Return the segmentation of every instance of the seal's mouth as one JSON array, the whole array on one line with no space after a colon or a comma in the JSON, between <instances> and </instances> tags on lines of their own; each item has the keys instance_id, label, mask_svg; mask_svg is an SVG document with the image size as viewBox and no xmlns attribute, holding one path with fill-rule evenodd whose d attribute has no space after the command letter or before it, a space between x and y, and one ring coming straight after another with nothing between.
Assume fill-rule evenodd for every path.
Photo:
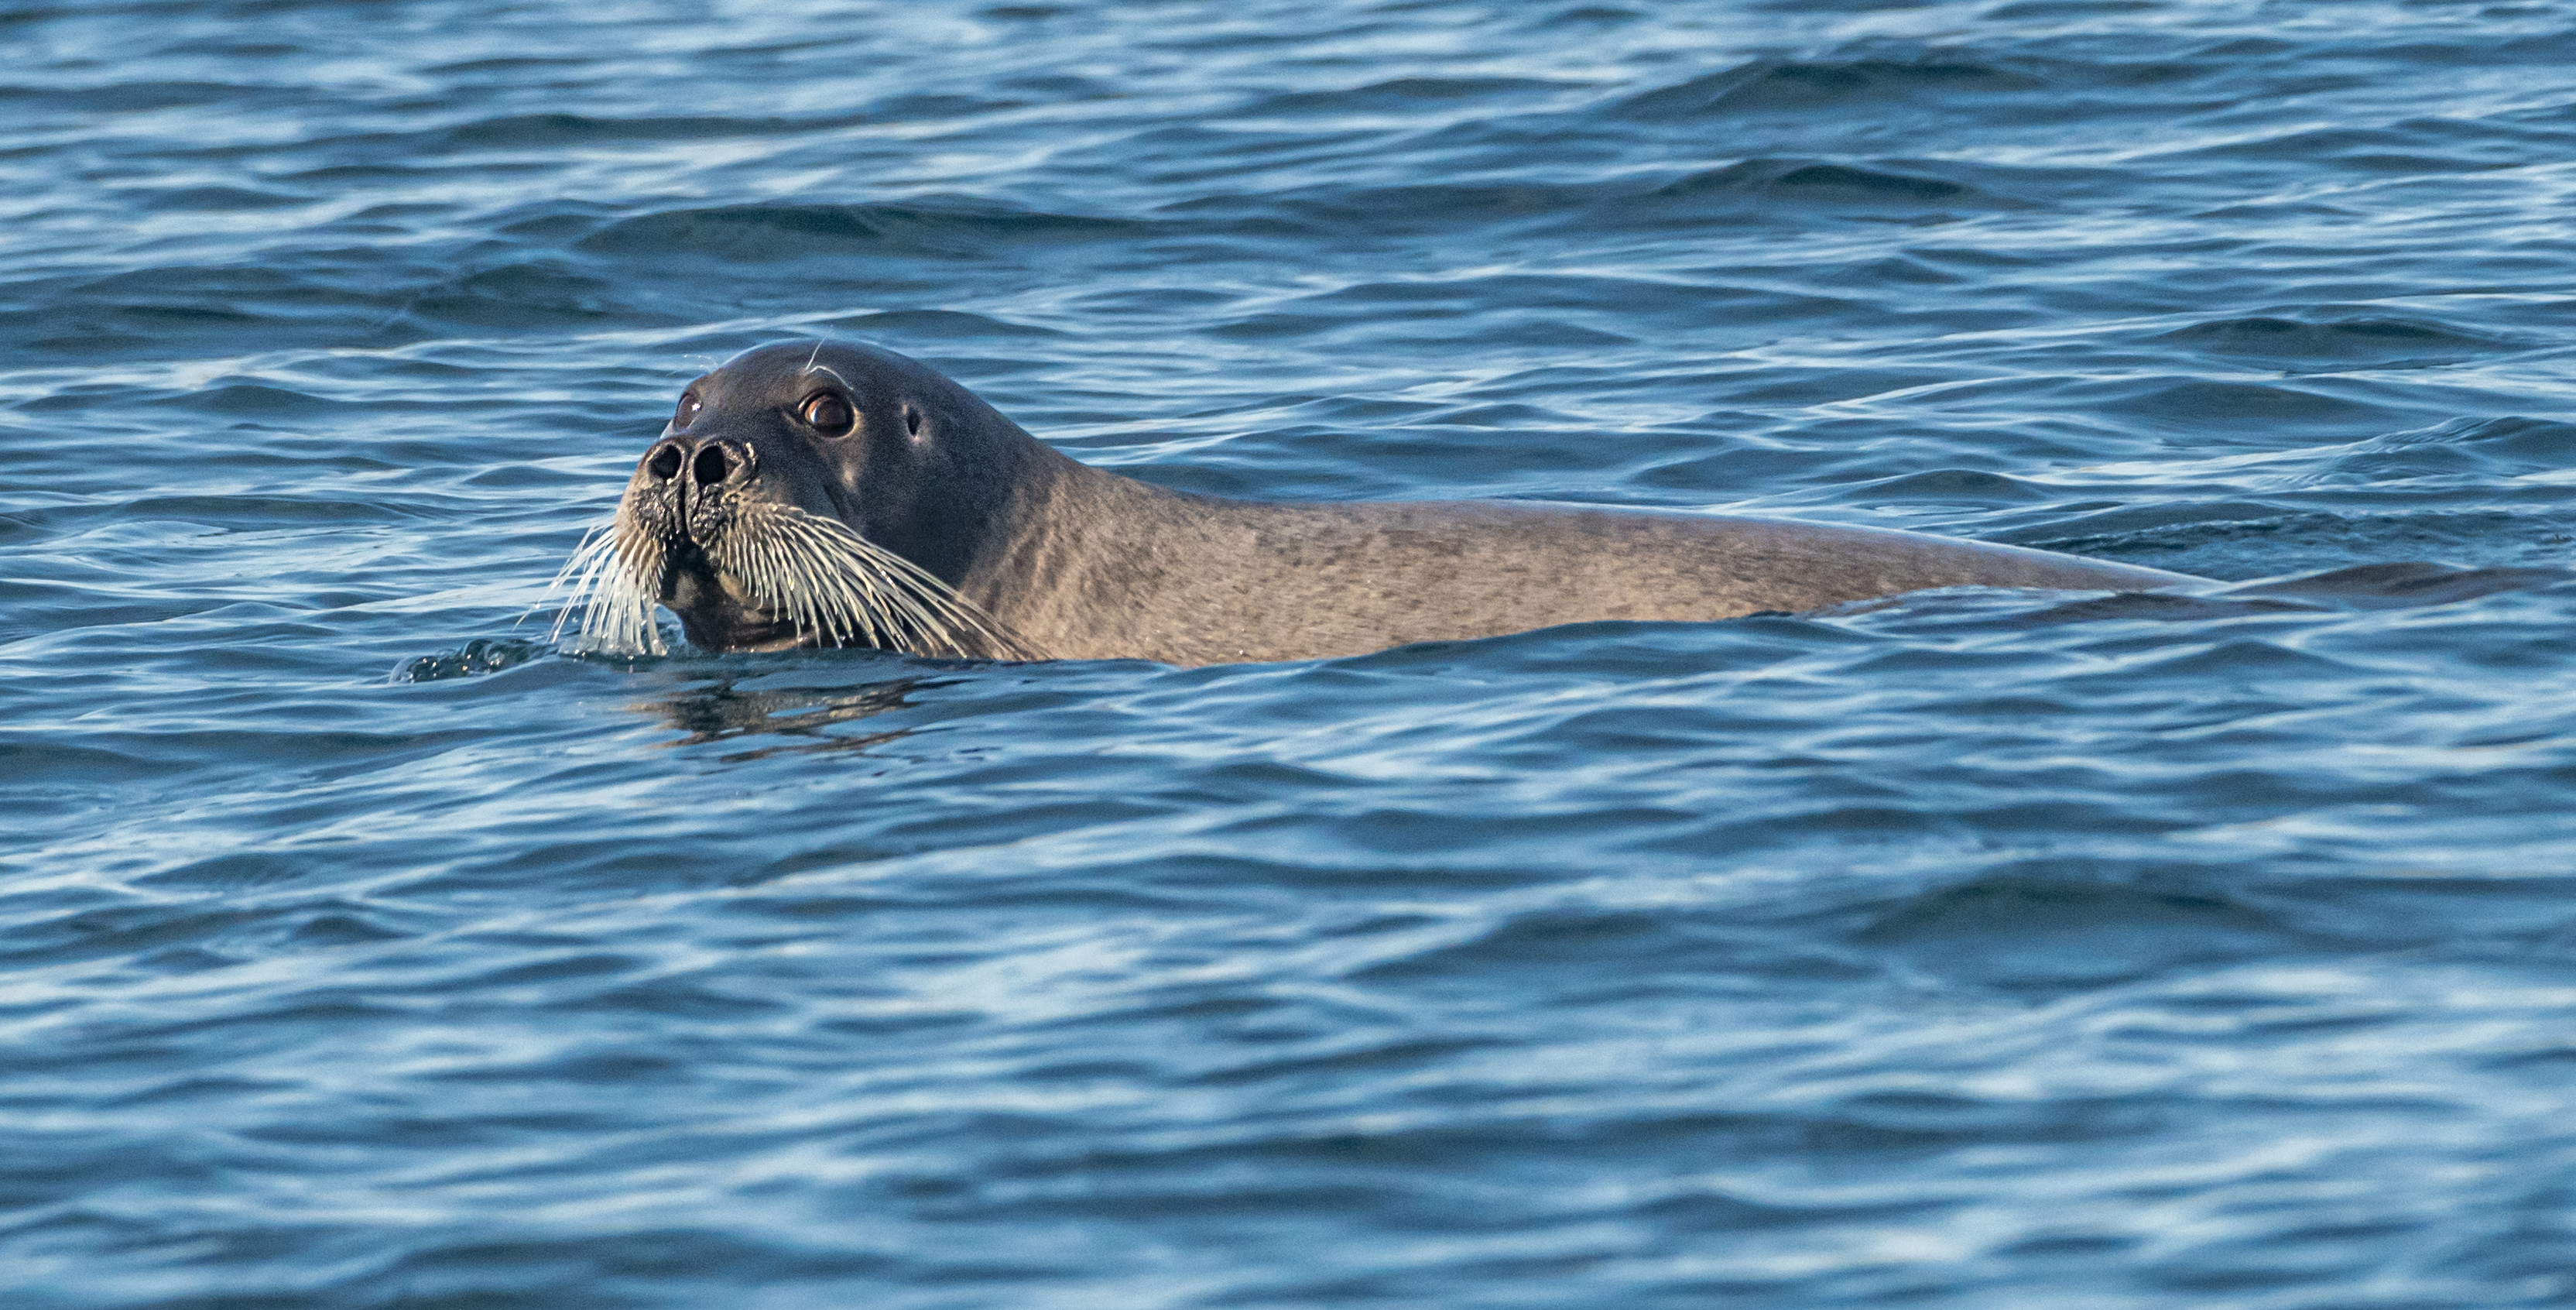
<instances>
[{"instance_id":1,"label":"seal's mouth","mask_svg":"<svg viewBox=\"0 0 2576 1310\"><path fill-rule=\"evenodd\" d=\"M775 651L803 646L834 644L821 629L805 627L779 611L744 572L728 570L709 549L692 539L666 542L655 599L679 616L691 643L704 649L724 651Z\"/></svg>"}]
</instances>

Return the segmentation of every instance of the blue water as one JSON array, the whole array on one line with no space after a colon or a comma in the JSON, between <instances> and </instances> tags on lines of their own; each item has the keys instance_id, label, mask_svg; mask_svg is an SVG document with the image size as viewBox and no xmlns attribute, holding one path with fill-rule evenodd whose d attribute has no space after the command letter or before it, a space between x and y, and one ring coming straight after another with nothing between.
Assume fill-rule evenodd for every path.
<instances>
[{"instance_id":1,"label":"blue water","mask_svg":"<svg viewBox=\"0 0 2576 1310\"><path fill-rule=\"evenodd\" d=\"M12 0L0 25L0 1300L12 1307L2045 1307L2478 1307L2576 1304L2576 477L2576 6L2461 3L1585 3L867 4L734 0L165 3ZM1283 498L1520 497L1886 525L2055 548L2265 586L2167 600L1960 591L1820 616L1574 628L1290 666L966 665L862 653L616 659L558 654L534 605L693 376L743 347L825 333L927 358L1078 458L1178 488Z\"/></svg>"}]
</instances>

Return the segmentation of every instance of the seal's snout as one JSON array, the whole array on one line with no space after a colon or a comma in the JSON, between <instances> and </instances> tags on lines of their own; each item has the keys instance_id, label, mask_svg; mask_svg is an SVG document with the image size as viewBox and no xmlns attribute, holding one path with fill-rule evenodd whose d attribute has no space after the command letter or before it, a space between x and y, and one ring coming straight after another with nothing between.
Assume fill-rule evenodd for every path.
<instances>
[{"instance_id":1,"label":"seal's snout","mask_svg":"<svg viewBox=\"0 0 2576 1310\"><path fill-rule=\"evenodd\" d=\"M671 483L683 477L698 488L711 490L746 480L756 465L756 456L748 443L726 439L716 439L693 444L677 440L665 441L648 453L643 464L648 478L657 485Z\"/></svg>"},{"instance_id":2,"label":"seal's snout","mask_svg":"<svg viewBox=\"0 0 2576 1310\"><path fill-rule=\"evenodd\" d=\"M752 482L759 461L753 447L744 441L728 439L691 440L676 438L662 441L647 452L640 465L638 486L631 502L639 518L659 534L672 541L693 539L704 545L722 531L733 515L732 501Z\"/></svg>"}]
</instances>

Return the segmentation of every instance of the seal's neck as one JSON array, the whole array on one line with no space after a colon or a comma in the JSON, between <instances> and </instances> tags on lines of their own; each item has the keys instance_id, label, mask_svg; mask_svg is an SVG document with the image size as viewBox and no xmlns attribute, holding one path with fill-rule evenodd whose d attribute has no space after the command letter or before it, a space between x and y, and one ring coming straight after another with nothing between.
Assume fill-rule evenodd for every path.
<instances>
[{"instance_id":1,"label":"seal's neck","mask_svg":"<svg viewBox=\"0 0 2576 1310\"><path fill-rule=\"evenodd\" d=\"M959 590L1042 650L1061 657L1086 657L1096 652L1065 646L1068 634L1100 627L1103 607L1114 609L1157 591L1165 573L1192 568L1190 542L1226 501L1173 491L1085 465L1032 439L1016 474L1009 482L1011 493L958 582Z\"/></svg>"}]
</instances>

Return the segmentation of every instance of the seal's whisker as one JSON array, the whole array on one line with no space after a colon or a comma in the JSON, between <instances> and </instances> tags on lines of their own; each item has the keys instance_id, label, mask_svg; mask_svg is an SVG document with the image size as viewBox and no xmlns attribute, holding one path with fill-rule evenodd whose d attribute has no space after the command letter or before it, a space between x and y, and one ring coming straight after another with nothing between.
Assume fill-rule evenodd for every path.
<instances>
[{"instance_id":1,"label":"seal's whisker","mask_svg":"<svg viewBox=\"0 0 2576 1310\"><path fill-rule=\"evenodd\" d=\"M868 582L883 581L891 618L912 628L920 638L954 648L964 647L950 621L987 639L999 638L978 611L970 613L948 585L906 559L872 543L833 521L810 519L803 526L811 534L829 538L866 561L873 576L862 575Z\"/></svg>"},{"instance_id":2,"label":"seal's whisker","mask_svg":"<svg viewBox=\"0 0 2576 1310\"><path fill-rule=\"evenodd\" d=\"M799 525L808 537L829 548L836 547L849 553L862 567L843 576L844 585L855 582L862 592L858 598L871 618L880 619L888 636L898 644L963 649L910 590L900 585L902 579L886 567L882 551L853 534L844 542L812 523Z\"/></svg>"},{"instance_id":3,"label":"seal's whisker","mask_svg":"<svg viewBox=\"0 0 2576 1310\"><path fill-rule=\"evenodd\" d=\"M783 535L793 535L802 548L792 557L807 567L798 571L798 582L826 608L830 616L827 626L838 640L856 634L873 645L903 647L911 645L904 632L908 599L879 586L879 572L861 548L857 567L827 568L821 566L850 551L849 543L835 541L815 527L820 521L809 517L782 521Z\"/></svg>"},{"instance_id":4,"label":"seal's whisker","mask_svg":"<svg viewBox=\"0 0 2576 1310\"><path fill-rule=\"evenodd\" d=\"M613 568L618 542L614 521L586 535L558 575L557 584L568 578L573 580L572 589L549 632L549 641L559 640L573 613L598 605L606 573Z\"/></svg>"},{"instance_id":5,"label":"seal's whisker","mask_svg":"<svg viewBox=\"0 0 2576 1310\"><path fill-rule=\"evenodd\" d=\"M872 645L902 649L931 644L920 641L919 624L908 621L906 598L881 585L883 572L865 552L818 530L814 519L794 522L791 528L803 547L798 557L807 567L801 579L832 606L839 634L857 635Z\"/></svg>"},{"instance_id":6,"label":"seal's whisker","mask_svg":"<svg viewBox=\"0 0 2576 1310\"><path fill-rule=\"evenodd\" d=\"M577 579L548 637L558 642L576 609L582 614L575 651L664 654L667 650L653 622L654 595L662 572L664 551L658 539L644 529L622 508L609 523L587 535L559 576Z\"/></svg>"},{"instance_id":7,"label":"seal's whisker","mask_svg":"<svg viewBox=\"0 0 2576 1310\"><path fill-rule=\"evenodd\" d=\"M1042 658L1033 648L933 574L866 539L842 523L787 506L755 502L742 507L738 524L711 552L720 569L741 579L755 601L793 626L800 638L809 633L833 644L860 643L919 654L967 657Z\"/></svg>"},{"instance_id":8,"label":"seal's whisker","mask_svg":"<svg viewBox=\"0 0 2576 1310\"><path fill-rule=\"evenodd\" d=\"M573 587L549 632L548 641L557 641L572 610L582 604L592 584L602 540L614 530L617 521L614 515L589 526L573 551L539 596L513 625L522 624L570 581Z\"/></svg>"},{"instance_id":9,"label":"seal's whisker","mask_svg":"<svg viewBox=\"0 0 2576 1310\"><path fill-rule=\"evenodd\" d=\"M858 537L852 548L866 559L890 585L887 591L894 615L926 643L963 649L964 644L942 617L963 617L952 600L953 592L903 559ZM933 585L923 587L924 579ZM977 634L990 637L989 631Z\"/></svg>"},{"instance_id":10,"label":"seal's whisker","mask_svg":"<svg viewBox=\"0 0 2576 1310\"><path fill-rule=\"evenodd\" d=\"M877 619L881 605L872 598L874 590L865 574L852 570L833 570L816 567L826 557L812 541L812 534L799 530L794 533L803 547L794 558L807 566L793 572L798 585L811 597L822 628L834 642L845 642L855 637L871 645L895 645L894 634Z\"/></svg>"},{"instance_id":11,"label":"seal's whisker","mask_svg":"<svg viewBox=\"0 0 2576 1310\"><path fill-rule=\"evenodd\" d=\"M566 562L553 577L538 600L537 605L541 605L586 566L586 560L595 554L603 537L613 532L617 525L617 517L613 514L588 526Z\"/></svg>"}]
</instances>

